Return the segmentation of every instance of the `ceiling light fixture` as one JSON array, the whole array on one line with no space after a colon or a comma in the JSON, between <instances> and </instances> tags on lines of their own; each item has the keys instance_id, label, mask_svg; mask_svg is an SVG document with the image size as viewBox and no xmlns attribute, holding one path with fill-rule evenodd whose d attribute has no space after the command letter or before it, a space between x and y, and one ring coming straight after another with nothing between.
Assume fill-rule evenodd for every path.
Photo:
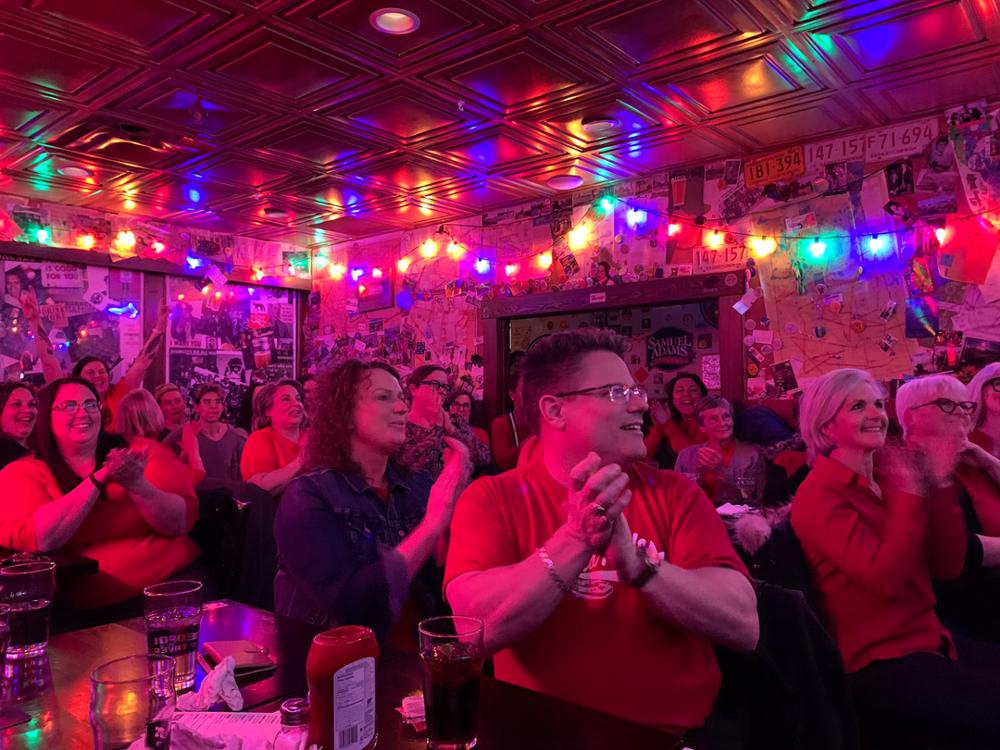
<instances>
[{"instance_id":1,"label":"ceiling light fixture","mask_svg":"<svg viewBox=\"0 0 1000 750\"><path fill-rule=\"evenodd\" d=\"M555 190L570 190L578 188L583 184L583 178L577 175L564 174L554 176L548 179L547 183L549 187Z\"/></svg>"},{"instance_id":2,"label":"ceiling light fixture","mask_svg":"<svg viewBox=\"0 0 1000 750\"><path fill-rule=\"evenodd\" d=\"M581 127L585 133L594 136L601 135L620 126L620 121L610 116L602 115L595 115L582 118Z\"/></svg>"},{"instance_id":3,"label":"ceiling light fixture","mask_svg":"<svg viewBox=\"0 0 1000 750\"><path fill-rule=\"evenodd\" d=\"M420 19L415 13L401 8L389 7L376 10L369 17L370 24L377 30L383 33L394 35L402 35L412 33L420 27Z\"/></svg>"},{"instance_id":4,"label":"ceiling light fixture","mask_svg":"<svg viewBox=\"0 0 1000 750\"><path fill-rule=\"evenodd\" d=\"M93 171L84 167L76 165L69 165L60 167L56 170L63 176L74 178L85 178L93 176Z\"/></svg>"},{"instance_id":5,"label":"ceiling light fixture","mask_svg":"<svg viewBox=\"0 0 1000 750\"><path fill-rule=\"evenodd\" d=\"M271 219L280 219L287 218L288 212L284 209L277 207L264 207L261 212L264 217Z\"/></svg>"}]
</instances>

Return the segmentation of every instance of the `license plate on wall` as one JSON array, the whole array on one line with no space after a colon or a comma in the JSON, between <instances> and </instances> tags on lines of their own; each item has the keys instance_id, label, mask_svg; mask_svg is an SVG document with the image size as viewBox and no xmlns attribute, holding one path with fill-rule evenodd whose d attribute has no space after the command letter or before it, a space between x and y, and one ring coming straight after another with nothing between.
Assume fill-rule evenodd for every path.
<instances>
[{"instance_id":1,"label":"license plate on wall","mask_svg":"<svg viewBox=\"0 0 1000 750\"><path fill-rule=\"evenodd\" d=\"M744 167L745 187L759 187L767 184L800 176L805 173L805 162L803 149L801 145L776 152L745 162Z\"/></svg>"}]
</instances>

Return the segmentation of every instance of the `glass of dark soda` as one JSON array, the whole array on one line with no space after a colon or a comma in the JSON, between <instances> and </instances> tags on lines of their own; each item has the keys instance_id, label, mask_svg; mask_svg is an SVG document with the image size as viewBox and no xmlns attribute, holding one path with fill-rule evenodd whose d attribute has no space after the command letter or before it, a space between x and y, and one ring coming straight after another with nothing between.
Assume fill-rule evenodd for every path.
<instances>
[{"instance_id":1,"label":"glass of dark soda","mask_svg":"<svg viewBox=\"0 0 1000 750\"><path fill-rule=\"evenodd\" d=\"M422 667L428 743L431 750L468 750L476 745L481 672L483 664L483 622L477 618L457 616L424 619L419 625L419 654Z\"/></svg>"},{"instance_id":2,"label":"glass of dark soda","mask_svg":"<svg viewBox=\"0 0 1000 750\"><path fill-rule=\"evenodd\" d=\"M22 659L36 656L44 652L48 642L51 611L55 588L55 562L41 559L28 562L21 562L0 567L0 588L2 592L2 602L9 607L9 637L6 648L7 659Z\"/></svg>"},{"instance_id":3,"label":"glass of dark soda","mask_svg":"<svg viewBox=\"0 0 1000 750\"><path fill-rule=\"evenodd\" d=\"M178 580L147 586L144 590L144 612L149 654L173 657L175 664L174 678L176 690L180 691L193 687L195 680L196 657L200 630L202 583L195 580Z\"/></svg>"}]
</instances>

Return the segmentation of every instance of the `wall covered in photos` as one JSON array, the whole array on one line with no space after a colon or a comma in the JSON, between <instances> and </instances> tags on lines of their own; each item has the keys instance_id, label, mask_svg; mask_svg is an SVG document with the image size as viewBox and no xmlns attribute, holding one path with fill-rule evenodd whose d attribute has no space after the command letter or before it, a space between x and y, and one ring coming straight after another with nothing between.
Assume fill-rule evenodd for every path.
<instances>
[{"instance_id":1,"label":"wall covered in photos","mask_svg":"<svg viewBox=\"0 0 1000 750\"><path fill-rule=\"evenodd\" d=\"M25 294L33 294L38 301L42 324L66 373L70 372L74 362L85 356L98 356L112 366L112 381L121 377L142 348L142 274L111 268L5 258L2 262L4 278L4 293L0 325L0 366L3 370L3 379L23 379L39 384L44 382L35 342L26 319L23 307Z\"/></svg>"},{"instance_id":2,"label":"wall covered in photos","mask_svg":"<svg viewBox=\"0 0 1000 750\"><path fill-rule=\"evenodd\" d=\"M166 290L172 307L167 344L167 380L180 386L190 394L199 384L218 381L226 391L226 418L235 420L242 398L251 384L295 376L295 350L296 310L294 293L286 290L238 285L202 285L189 279L169 277Z\"/></svg>"},{"instance_id":3,"label":"wall covered in photos","mask_svg":"<svg viewBox=\"0 0 1000 750\"><path fill-rule=\"evenodd\" d=\"M477 308L485 298L631 282L674 275L743 273L751 286L738 308L743 315L748 396L786 397L828 369L850 366L867 368L886 381L934 371L953 371L964 377L1000 352L1000 254L996 253L1000 223L1000 113L975 102L932 117L821 142L802 144L746 161L732 160L681 169L481 215L440 227L337 245L320 252L306 327L306 363L312 368L350 356L386 357L405 368L427 361L439 361L474 379L482 350ZM393 283L392 307L365 312L358 299L375 272Z\"/></svg>"}]
</instances>

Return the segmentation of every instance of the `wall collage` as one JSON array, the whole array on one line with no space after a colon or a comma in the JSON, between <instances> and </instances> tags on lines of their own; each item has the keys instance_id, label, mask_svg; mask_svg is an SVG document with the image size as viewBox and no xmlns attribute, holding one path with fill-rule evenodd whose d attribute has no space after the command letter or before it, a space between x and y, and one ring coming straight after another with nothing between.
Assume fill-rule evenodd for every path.
<instances>
[{"instance_id":1,"label":"wall collage","mask_svg":"<svg viewBox=\"0 0 1000 750\"><path fill-rule=\"evenodd\" d=\"M1000 113L977 101L924 119L786 149L748 161L730 160L661 173L615 185L613 193L597 188L407 233L397 233L333 246L324 260L340 267L335 278L316 271L306 319L305 365L313 368L349 357L385 358L405 370L426 362L440 362L478 389L482 383L482 338L477 309L485 299L693 274L743 272L750 288L738 305L743 317L748 398L787 398L812 379L834 367L863 366L888 383L927 372L952 371L966 378L985 362L1000 358L1000 254L997 250L1000 221ZM625 312L515 326L510 349L521 349L544 332L574 325L610 325L629 336L632 372L656 395L664 373L684 368L718 380L712 317L675 307L656 313L636 309L634 322L621 319ZM648 337L658 338L681 335L692 357L657 359Z\"/></svg>"}]
</instances>

